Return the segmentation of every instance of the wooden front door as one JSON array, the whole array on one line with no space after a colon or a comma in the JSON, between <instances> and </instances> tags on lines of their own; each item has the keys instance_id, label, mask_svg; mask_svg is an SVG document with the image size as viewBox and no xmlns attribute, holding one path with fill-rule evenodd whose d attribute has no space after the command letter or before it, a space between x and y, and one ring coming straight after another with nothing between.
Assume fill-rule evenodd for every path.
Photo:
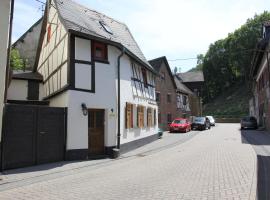
<instances>
[{"instance_id":1,"label":"wooden front door","mask_svg":"<svg viewBox=\"0 0 270 200\"><path fill-rule=\"evenodd\" d=\"M90 156L93 155L102 155L105 153L104 150L104 110L102 109L89 109L88 112L88 151Z\"/></svg>"}]
</instances>

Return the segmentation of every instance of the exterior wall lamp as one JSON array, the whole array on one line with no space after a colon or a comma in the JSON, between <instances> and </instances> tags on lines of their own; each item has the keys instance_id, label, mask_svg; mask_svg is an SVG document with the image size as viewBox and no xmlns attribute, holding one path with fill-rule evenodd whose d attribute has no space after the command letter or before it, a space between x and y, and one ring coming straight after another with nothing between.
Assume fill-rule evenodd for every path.
<instances>
[{"instance_id":1,"label":"exterior wall lamp","mask_svg":"<svg viewBox=\"0 0 270 200\"><path fill-rule=\"evenodd\" d=\"M88 111L87 107L85 103L82 103L81 105L82 111L84 116L87 116L88 115Z\"/></svg>"}]
</instances>

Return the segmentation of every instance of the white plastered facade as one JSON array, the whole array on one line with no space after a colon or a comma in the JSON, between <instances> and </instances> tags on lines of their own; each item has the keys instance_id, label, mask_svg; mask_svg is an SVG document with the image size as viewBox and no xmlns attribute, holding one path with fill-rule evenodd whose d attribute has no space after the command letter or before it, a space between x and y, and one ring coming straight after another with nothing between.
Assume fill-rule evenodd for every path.
<instances>
[{"instance_id":1,"label":"white plastered facade","mask_svg":"<svg viewBox=\"0 0 270 200\"><path fill-rule=\"evenodd\" d=\"M62 33L52 34L52 41L58 41L51 44L47 42L47 36L45 35L39 61L38 70L43 76L45 81L44 86L44 97L48 97L51 107L67 107L67 150L88 149L88 116L83 116L81 104L86 103L87 108L92 109L105 109L105 118L104 143L106 147L111 147L116 146L117 124L117 59L121 52L116 47L108 45L108 63L95 62L94 70L92 70L93 64L91 53L91 40L79 37L75 37L75 60L83 61L83 63L75 63L74 70L75 75L74 85L75 89L69 89L56 95L52 95L59 90L70 84L68 72L71 72L68 60L68 55L72 54L68 51L69 43L71 38L60 21L57 12L52 6L49 13L49 21L58 24L57 30ZM146 111L145 114L145 128L137 128L137 111L136 106L141 105L147 108L150 107L157 110L154 100L155 93L153 89L152 94L152 100L142 96L135 95L131 77L133 76L130 58L125 53L120 62L121 68L121 116L120 120L121 144L127 143L142 138L157 134L158 130L157 124L153 127L146 127ZM125 129L125 107L127 102L134 104L134 128L130 129ZM153 77L152 72L147 71L149 81ZM59 73L54 71L60 67ZM95 80L92 82L93 74L94 73ZM61 54L61 60L58 59ZM59 80L59 74L61 77Z\"/></svg>"},{"instance_id":2,"label":"white plastered facade","mask_svg":"<svg viewBox=\"0 0 270 200\"><path fill-rule=\"evenodd\" d=\"M10 0L1 0L0 3L0 48L1 46L0 51L0 140L1 142L2 125L2 121L4 102L4 93L5 89L6 73L7 50L8 44L9 21L10 9Z\"/></svg>"}]
</instances>

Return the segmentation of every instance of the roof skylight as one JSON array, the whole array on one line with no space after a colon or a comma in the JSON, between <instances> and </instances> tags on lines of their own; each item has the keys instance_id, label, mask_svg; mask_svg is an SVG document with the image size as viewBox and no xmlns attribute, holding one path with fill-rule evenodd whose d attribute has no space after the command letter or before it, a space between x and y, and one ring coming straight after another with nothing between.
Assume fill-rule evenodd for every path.
<instances>
[{"instance_id":1,"label":"roof skylight","mask_svg":"<svg viewBox=\"0 0 270 200\"><path fill-rule=\"evenodd\" d=\"M105 31L110 34L113 35L113 33L110 27L106 24L104 23L106 22L100 21L99 22L100 24Z\"/></svg>"}]
</instances>

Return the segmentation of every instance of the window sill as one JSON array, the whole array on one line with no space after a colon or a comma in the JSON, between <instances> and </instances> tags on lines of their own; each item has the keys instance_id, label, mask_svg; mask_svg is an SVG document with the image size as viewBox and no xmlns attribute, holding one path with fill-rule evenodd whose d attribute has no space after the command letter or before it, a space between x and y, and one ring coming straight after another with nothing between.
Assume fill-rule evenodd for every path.
<instances>
[{"instance_id":1,"label":"window sill","mask_svg":"<svg viewBox=\"0 0 270 200\"><path fill-rule=\"evenodd\" d=\"M106 64L110 64L108 60L105 60L94 58L94 61L97 62Z\"/></svg>"}]
</instances>

